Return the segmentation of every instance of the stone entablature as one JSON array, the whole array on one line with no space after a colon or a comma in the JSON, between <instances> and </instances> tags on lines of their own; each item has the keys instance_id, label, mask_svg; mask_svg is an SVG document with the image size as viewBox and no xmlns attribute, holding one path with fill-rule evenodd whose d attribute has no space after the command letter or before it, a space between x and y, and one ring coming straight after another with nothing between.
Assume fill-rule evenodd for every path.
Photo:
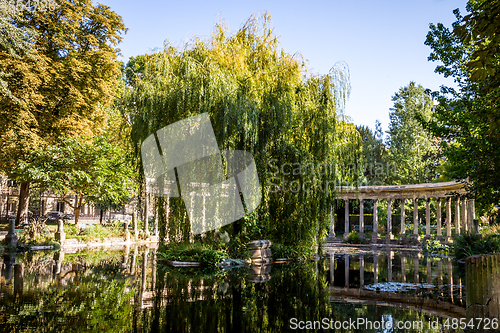
<instances>
[{"instance_id":1,"label":"stone entablature","mask_svg":"<svg viewBox=\"0 0 500 333\"><path fill-rule=\"evenodd\" d=\"M462 195L466 193L465 186L462 182L451 181L450 182L428 183L419 184L401 185L368 186L361 186L357 188L351 187L341 187L337 194L337 198L342 199L414 199L412 198L422 199L453 196L453 193L458 193Z\"/></svg>"}]
</instances>

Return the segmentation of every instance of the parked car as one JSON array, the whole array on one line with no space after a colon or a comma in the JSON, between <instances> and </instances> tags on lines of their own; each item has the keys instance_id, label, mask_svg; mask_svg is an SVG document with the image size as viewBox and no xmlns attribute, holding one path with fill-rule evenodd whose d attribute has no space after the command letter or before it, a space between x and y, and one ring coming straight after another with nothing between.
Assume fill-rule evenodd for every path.
<instances>
[{"instance_id":1,"label":"parked car","mask_svg":"<svg viewBox=\"0 0 500 333\"><path fill-rule=\"evenodd\" d=\"M63 214L60 212L49 212L47 215L48 220L51 221L55 221L59 219L63 218Z\"/></svg>"},{"instance_id":2,"label":"parked car","mask_svg":"<svg viewBox=\"0 0 500 333\"><path fill-rule=\"evenodd\" d=\"M64 220L71 220L75 218L74 214L65 214L63 217Z\"/></svg>"}]
</instances>

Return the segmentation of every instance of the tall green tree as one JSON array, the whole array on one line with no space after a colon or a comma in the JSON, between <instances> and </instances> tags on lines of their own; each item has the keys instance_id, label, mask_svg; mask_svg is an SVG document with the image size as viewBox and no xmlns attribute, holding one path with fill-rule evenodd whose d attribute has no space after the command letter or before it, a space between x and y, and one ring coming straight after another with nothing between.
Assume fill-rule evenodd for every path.
<instances>
[{"instance_id":1,"label":"tall green tree","mask_svg":"<svg viewBox=\"0 0 500 333\"><path fill-rule=\"evenodd\" d=\"M411 82L406 86L401 88L393 97L394 107L391 108L388 135L386 143L388 148L388 155L387 159L388 163L395 166L395 170L388 175L388 182L395 184L411 184L428 182L437 178L437 172L440 162L439 140L431 135L423 126L420 120L429 121L432 116L432 112L433 102L428 92L421 85L417 85L415 82Z\"/></svg>"},{"instance_id":2,"label":"tall green tree","mask_svg":"<svg viewBox=\"0 0 500 333\"><path fill-rule=\"evenodd\" d=\"M75 211L75 225L78 225L80 212L83 204L109 205L124 205L131 199L134 186L134 174L130 160L122 149L108 142L107 137L99 136L92 139L76 138L62 138L60 144L45 148L40 148L30 153L25 160L20 161L18 168L14 169L12 173L21 179L42 185L45 188L50 188L60 195L61 200L68 204ZM78 200L74 202L67 199L67 194L75 194Z\"/></svg>"},{"instance_id":3,"label":"tall green tree","mask_svg":"<svg viewBox=\"0 0 500 333\"><path fill-rule=\"evenodd\" d=\"M267 237L276 242L291 246L309 248L326 232L333 195L328 189L333 190L335 183L341 176L354 177L346 168L359 161L361 150L359 134L353 125L341 117L339 112L349 92L348 72L339 65L325 75L309 75L300 56L287 53L282 49L271 27L269 13L253 17L237 32L231 34L224 24L218 24L211 38L207 40L195 38L184 49L177 49L167 42L164 50L150 55L145 63L143 74L134 84L128 99L128 110L132 125L131 137L140 157L140 144L152 133L176 121L205 112L209 114L221 150L236 149L250 151L255 159L262 191L262 200L258 209L249 216L227 227L234 239L246 240L250 237ZM171 240L189 239L189 222L181 199L171 197L167 208L163 198L159 198L160 235ZM318 172L310 167L321 165L334 166L342 163L347 167L329 168L328 172ZM282 169L283 165L303 167L294 174ZM289 184L294 181L308 186L292 191Z\"/></svg>"},{"instance_id":4,"label":"tall green tree","mask_svg":"<svg viewBox=\"0 0 500 333\"><path fill-rule=\"evenodd\" d=\"M9 3L3 3L0 9L0 29L2 32L0 35L0 52L4 54L18 59L23 56L29 56L33 49L30 40L34 37L35 33L34 30L27 26L21 27L17 26L14 22L21 22L23 19L22 7L20 8ZM4 97L11 98L18 102L19 102L12 94L8 85L9 82L5 79L12 74L2 71L0 73L0 95Z\"/></svg>"},{"instance_id":5,"label":"tall green tree","mask_svg":"<svg viewBox=\"0 0 500 333\"><path fill-rule=\"evenodd\" d=\"M125 30L122 18L105 6L99 4L95 5L89 0L55 0L55 8L47 11L29 10L22 11L22 18L12 20L12 26L21 30L31 28L35 34L30 40L32 51L30 56L19 56L10 52L8 47L0 43L0 72L9 73L3 78L13 98L6 95L0 96L0 141L2 145L0 152L0 170L9 176L13 176L12 172L30 152L41 147L53 145L59 137L90 136L99 134L107 118L105 108L112 101L120 74L119 64L115 61L119 50L115 48L121 39L121 35ZM27 214L30 183L20 179L21 187L16 224L25 219Z\"/></svg>"},{"instance_id":6,"label":"tall green tree","mask_svg":"<svg viewBox=\"0 0 500 333\"><path fill-rule=\"evenodd\" d=\"M373 131L367 126L356 126L357 131L359 132L362 140L363 148L363 159L360 167L364 176L363 182L367 185L381 185L385 184L388 174L392 172L394 168L386 161L387 155L386 147L383 141L383 132L381 126L381 124L377 119L375 127L375 131Z\"/></svg>"},{"instance_id":7,"label":"tall green tree","mask_svg":"<svg viewBox=\"0 0 500 333\"><path fill-rule=\"evenodd\" d=\"M426 40L426 45L430 46L432 50L428 60L439 62L435 72L454 79L457 87L442 87L439 96L440 105L436 109L435 116L428 126L434 134L443 138L443 152L447 159L447 167L446 171L451 178L462 180L468 187L471 196L476 196L479 205L484 207L500 203L500 180L495 176L500 170L500 139L496 133L497 129L495 118L498 113L500 105L495 85L499 78L497 71L473 77L474 73L470 66L483 66L479 59L484 56L489 57L489 53L483 54L481 50L488 45L489 40L493 41L497 39L496 30L484 30L485 40L475 40L463 39L464 35L476 36L474 30L476 25L464 20L457 8L455 12L456 19L451 30L442 24L431 24ZM484 12L488 7L487 1L468 1L467 9L475 15L490 15ZM484 59L484 63L487 68L491 60Z\"/></svg>"}]
</instances>

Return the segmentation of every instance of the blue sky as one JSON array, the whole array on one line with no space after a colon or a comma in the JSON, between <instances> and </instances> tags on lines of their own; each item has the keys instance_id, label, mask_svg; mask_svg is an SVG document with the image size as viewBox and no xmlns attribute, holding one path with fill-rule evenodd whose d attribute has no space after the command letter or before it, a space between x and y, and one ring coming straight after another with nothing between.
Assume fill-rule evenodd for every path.
<instances>
[{"instance_id":1,"label":"blue sky","mask_svg":"<svg viewBox=\"0 0 500 333\"><path fill-rule=\"evenodd\" d=\"M393 104L391 98L399 88L406 85L412 80L432 90L438 90L441 84L452 85L452 81L434 73L436 63L426 61L431 49L423 44L430 24L440 22L450 27L454 20L453 9L458 8L465 14L466 0L406 0L392 1L376 0L290 1L161 1L99 0L123 17L126 26L129 30L120 46L125 61L131 56L147 53L157 47L162 47L166 38L175 45L181 45L194 36L208 38L213 30L215 23L221 18L225 20L231 31L235 31L243 25L250 15L258 11L269 11L273 19L273 25L284 49L290 53L300 52L308 62L308 67L315 73L326 74L337 61L347 62L350 70L352 91L345 112L356 123L374 128L376 120L381 120L384 131L388 129L389 109Z\"/></svg>"}]
</instances>

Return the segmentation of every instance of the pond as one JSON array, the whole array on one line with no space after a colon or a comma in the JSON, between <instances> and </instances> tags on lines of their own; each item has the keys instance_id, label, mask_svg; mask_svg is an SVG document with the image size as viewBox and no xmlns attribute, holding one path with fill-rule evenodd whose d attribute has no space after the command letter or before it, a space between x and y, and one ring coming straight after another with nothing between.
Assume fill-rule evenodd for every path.
<instances>
[{"instance_id":1,"label":"pond","mask_svg":"<svg viewBox=\"0 0 500 333\"><path fill-rule=\"evenodd\" d=\"M301 330L347 332L460 332L460 318L467 319L466 308L465 268L449 259L437 259L427 258L416 251L363 249L331 247L325 249L326 256L320 260L296 264L278 264L227 269L172 268L158 261L155 248L124 247L118 250L103 249L76 253L50 252L37 252L20 255L4 255L0 279L0 327L7 332L218 332L277 332Z\"/></svg>"}]
</instances>

